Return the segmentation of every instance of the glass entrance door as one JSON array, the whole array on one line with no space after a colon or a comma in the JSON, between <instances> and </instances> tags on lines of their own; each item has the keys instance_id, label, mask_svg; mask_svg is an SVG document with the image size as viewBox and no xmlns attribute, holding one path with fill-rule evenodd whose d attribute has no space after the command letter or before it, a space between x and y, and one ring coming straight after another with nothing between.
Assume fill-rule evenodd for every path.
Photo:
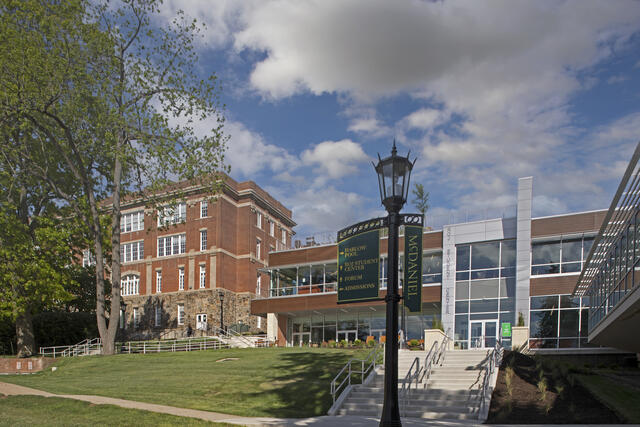
<instances>
[{"instance_id":1,"label":"glass entrance door","mask_svg":"<svg viewBox=\"0 0 640 427\"><path fill-rule=\"evenodd\" d=\"M470 348L490 348L494 347L497 341L497 320L485 320L481 321L472 321L470 329L471 334L470 339Z\"/></svg>"},{"instance_id":2,"label":"glass entrance door","mask_svg":"<svg viewBox=\"0 0 640 427\"><path fill-rule=\"evenodd\" d=\"M294 347L299 346L306 345L307 347L310 343L311 339L311 333L309 332L305 332L301 333L293 333L292 340L292 344Z\"/></svg>"},{"instance_id":3,"label":"glass entrance door","mask_svg":"<svg viewBox=\"0 0 640 427\"><path fill-rule=\"evenodd\" d=\"M353 342L356 339L357 335L357 331L355 330L341 330L343 331L338 331L338 342L342 340L345 340L349 342Z\"/></svg>"}]
</instances>

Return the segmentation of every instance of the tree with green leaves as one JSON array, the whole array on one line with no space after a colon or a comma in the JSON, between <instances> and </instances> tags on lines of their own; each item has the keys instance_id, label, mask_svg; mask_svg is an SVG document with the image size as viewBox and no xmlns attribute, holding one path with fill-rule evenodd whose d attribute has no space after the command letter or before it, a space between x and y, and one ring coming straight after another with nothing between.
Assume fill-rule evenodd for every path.
<instances>
[{"instance_id":1,"label":"tree with green leaves","mask_svg":"<svg viewBox=\"0 0 640 427\"><path fill-rule=\"evenodd\" d=\"M96 261L96 317L105 355L114 353L120 303L120 210L123 197L137 198L152 206L167 202L165 189L172 179L190 180L212 194L221 188L220 172L228 170L224 165L225 142L218 84L214 74L202 79L196 72L197 53L193 45L201 27L180 13L168 26L158 26L159 2L152 0L124 0L117 3L76 0L0 0L0 123L19 135L0 148L0 154L10 159L23 158L34 176L82 221L88 231ZM107 236L110 242L111 258L108 267L100 216L107 212L111 221ZM196 135L193 123L198 120L205 120L212 125L207 136ZM112 279L110 299L105 294L105 277L109 273ZM181 198L180 188L175 187L169 196ZM24 133L29 133L33 145L26 144Z\"/></svg>"},{"instance_id":2,"label":"tree with green leaves","mask_svg":"<svg viewBox=\"0 0 640 427\"><path fill-rule=\"evenodd\" d=\"M414 195L413 204L418 211L423 215L425 215L429 207L429 192L425 192L423 184L415 183L411 193Z\"/></svg>"}]
</instances>

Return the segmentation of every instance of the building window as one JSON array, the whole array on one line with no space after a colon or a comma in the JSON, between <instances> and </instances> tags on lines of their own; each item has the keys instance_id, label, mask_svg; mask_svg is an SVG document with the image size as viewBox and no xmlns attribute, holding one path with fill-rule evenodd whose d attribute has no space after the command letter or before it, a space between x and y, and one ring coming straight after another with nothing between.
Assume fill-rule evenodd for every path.
<instances>
[{"instance_id":1,"label":"building window","mask_svg":"<svg viewBox=\"0 0 640 427\"><path fill-rule=\"evenodd\" d=\"M257 321L257 329L261 329L262 327L262 317L260 316L258 316Z\"/></svg>"},{"instance_id":2,"label":"building window","mask_svg":"<svg viewBox=\"0 0 640 427\"><path fill-rule=\"evenodd\" d=\"M256 225L258 228L262 228L262 213L258 211L256 211Z\"/></svg>"},{"instance_id":3,"label":"building window","mask_svg":"<svg viewBox=\"0 0 640 427\"><path fill-rule=\"evenodd\" d=\"M184 267L179 267L178 274L179 272L178 282L179 286L179 290L184 290Z\"/></svg>"},{"instance_id":4,"label":"building window","mask_svg":"<svg viewBox=\"0 0 640 427\"><path fill-rule=\"evenodd\" d=\"M135 212L121 215L120 225L120 229L121 233L130 232L140 231L144 229L144 211L143 210Z\"/></svg>"},{"instance_id":5,"label":"building window","mask_svg":"<svg viewBox=\"0 0 640 427\"><path fill-rule=\"evenodd\" d=\"M203 251L207 250L207 230L201 230L200 233L200 250Z\"/></svg>"},{"instance_id":6,"label":"building window","mask_svg":"<svg viewBox=\"0 0 640 427\"><path fill-rule=\"evenodd\" d=\"M271 237L275 236L275 223L273 221L269 221L269 233Z\"/></svg>"},{"instance_id":7,"label":"building window","mask_svg":"<svg viewBox=\"0 0 640 427\"><path fill-rule=\"evenodd\" d=\"M161 320L162 314L161 307L158 305L156 305L155 308L155 326L157 327L161 326Z\"/></svg>"},{"instance_id":8,"label":"building window","mask_svg":"<svg viewBox=\"0 0 640 427\"><path fill-rule=\"evenodd\" d=\"M158 212L158 226L164 226L184 222L186 221L186 202L181 202L172 207L167 207L161 208Z\"/></svg>"},{"instance_id":9,"label":"building window","mask_svg":"<svg viewBox=\"0 0 640 427\"><path fill-rule=\"evenodd\" d=\"M205 265L200 265L200 276L199 274L200 279L199 284L201 289L205 288L206 284L206 269Z\"/></svg>"},{"instance_id":10,"label":"building window","mask_svg":"<svg viewBox=\"0 0 640 427\"><path fill-rule=\"evenodd\" d=\"M422 273L422 285L437 284L441 283L442 279L442 252L437 252L433 253L423 254L422 265L423 270Z\"/></svg>"},{"instance_id":11,"label":"building window","mask_svg":"<svg viewBox=\"0 0 640 427\"><path fill-rule=\"evenodd\" d=\"M82 267L87 267L95 265L95 258L89 249L84 249L83 252Z\"/></svg>"},{"instance_id":12,"label":"building window","mask_svg":"<svg viewBox=\"0 0 640 427\"><path fill-rule=\"evenodd\" d=\"M162 272L160 271L156 271L156 293L161 293L162 289Z\"/></svg>"},{"instance_id":13,"label":"building window","mask_svg":"<svg viewBox=\"0 0 640 427\"><path fill-rule=\"evenodd\" d=\"M206 200L204 200L200 202L200 217L202 218L206 218L208 215L208 201Z\"/></svg>"},{"instance_id":14,"label":"building window","mask_svg":"<svg viewBox=\"0 0 640 427\"><path fill-rule=\"evenodd\" d=\"M256 284L256 295L261 295L261 276L262 275L258 274Z\"/></svg>"},{"instance_id":15,"label":"building window","mask_svg":"<svg viewBox=\"0 0 640 427\"><path fill-rule=\"evenodd\" d=\"M134 328L138 328L139 324L139 314L138 309L139 308L135 307L133 309L133 320Z\"/></svg>"},{"instance_id":16,"label":"building window","mask_svg":"<svg viewBox=\"0 0 640 427\"><path fill-rule=\"evenodd\" d=\"M259 259L260 259L261 255L261 241L260 239L256 239L256 258Z\"/></svg>"},{"instance_id":17,"label":"building window","mask_svg":"<svg viewBox=\"0 0 640 427\"><path fill-rule=\"evenodd\" d=\"M123 296L138 295L139 291L139 277L135 275L127 275L121 278L121 295Z\"/></svg>"},{"instance_id":18,"label":"building window","mask_svg":"<svg viewBox=\"0 0 640 427\"><path fill-rule=\"evenodd\" d=\"M575 348L587 346L588 334L588 315L589 297L574 297L570 295L549 295L547 296L536 296L530 298L530 335L529 344L530 348Z\"/></svg>"},{"instance_id":19,"label":"building window","mask_svg":"<svg viewBox=\"0 0 640 427\"><path fill-rule=\"evenodd\" d=\"M287 233L285 229L281 230L281 240L284 245L286 245L287 237Z\"/></svg>"},{"instance_id":20,"label":"building window","mask_svg":"<svg viewBox=\"0 0 640 427\"><path fill-rule=\"evenodd\" d=\"M196 315L196 329L206 331L207 329L207 314L203 313L201 313Z\"/></svg>"},{"instance_id":21,"label":"building window","mask_svg":"<svg viewBox=\"0 0 640 427\"><path fill-rule=\"evenodd\" d=\"M184 304L178 304L177 307L177 319L178 325L184 325L184 316L185 318L184 311Z\"/></svg>"},{"instance_id":22,"label":"building window","mask_svg":"<svg viewBox=\"0 0 640 427\"><path fill-rule=\"evenodd\" d=\"M121 245L120 259L122 263L131 262L141 260L144 258L144 241L138 241L140 242L126 243Z\"/></svg>"},{"instance_id":23,"label":"building window","mask_svg":"<svg viewBox=\"0 0 640 427\"><path fill-rule=\"evenodd\" d=\"M122 309L120 309L119 325L120 329L124 329L125 325L125 311Z\"/></svg>"},{"instance_id":24,"label":"building window","mask_svg":"<svg viewBox=\"0 0 640 427\"><path fill-rule=\"evenodd\" d=\"M531 275L539 275L569 273L579 273L582 268L582 264L586 259L593 243L594 237L580 237L565 237L532 242Z\"/></svg>"},{"instance_id":25,"label":"building window","mask_svg":"<svg viewBox=\"0 0 640 427\"><path fill-rule=\"evenodd\" d=\"M186 234L180 234L171 236L161 237L157 239L158 244L157 255L158 257L174 255L182 254L186 252Z\"/></svg>"}]
</instances>

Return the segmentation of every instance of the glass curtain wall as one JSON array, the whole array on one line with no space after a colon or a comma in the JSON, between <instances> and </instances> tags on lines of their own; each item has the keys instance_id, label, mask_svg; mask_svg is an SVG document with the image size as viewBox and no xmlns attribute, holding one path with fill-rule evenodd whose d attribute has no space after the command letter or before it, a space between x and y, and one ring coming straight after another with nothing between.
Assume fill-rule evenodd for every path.
<instances>
[{"instance_id":1,"label":"glass curtain wall","mask_svg":"<svg viewBox=\"0 0 640 427\"><path fill-rule=\"evenodd\" d=\"M314 344L319 344L333 340L337 341L344 340L352 342L357 338L364 342L371 335L378 342L381 336L385 336L385 313L384 306L379 306L376 311L352 312L345 312L338 310L334 313L289 318L288 327L288 344L295 346ZM441 303L424 303L422 313L407 316L407 339L424 339L424 329L431 329L435 320L440 320Z\"/></svg>"},{"instance_id":2,"label":"glass curtain wall","mask_svg":"<svg viewBox=\"0 0 640 427\"><path fill-rule=\"evenodd\" d=\"M495 340L499 339L500 324L505 322L514 324L515 294L516 240L499 241L478 243L456 246L455 320L454 347L461 349L473 347L495 346ZM501 340L505 347L510 347L510 338L505 338Z\"/></svg>"},{"instance_id":3,"label":"glass curtain wall","mask_svg":"<svg viewBox=\"0 0 640 427\"><path fill-rule=\"evenodd\" d=\"M569 295L549 295L547 296L536 296L530 298L530 335L529 344L530 348L568 348L593 347L587 343L589 328L588 318L589 297L573 297Z\"/></svg>"},{"instance_id":4,"label":"glass curtain wall","mask_svg":"<svg viewBox=\"0 0 640 427\"><path fill-rule=\"evenodd\" d=\"M594 240L594 236L576 236L570 237L566 237L545 239L532 242L532 259L531 276L552 274L571 273L579 273L588 255Z\"/></svg>"},{"instance_id":5,"label":"glass curtain wall","mask_svg":"<svg viewBox=\"0 0 640 427\"><path fill-rule=\"evenodd\" d=\"M305 265L274 269L270 271L270 296L272 297L316 293L332 292L336 291L337 277L337 264L335 263L326 263Z\"/></svg>"}]
</instances>

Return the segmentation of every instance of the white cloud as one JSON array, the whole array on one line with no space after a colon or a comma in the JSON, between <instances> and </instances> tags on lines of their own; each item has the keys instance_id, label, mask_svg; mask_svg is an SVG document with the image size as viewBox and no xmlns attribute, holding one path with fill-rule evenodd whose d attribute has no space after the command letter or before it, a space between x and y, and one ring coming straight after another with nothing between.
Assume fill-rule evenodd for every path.
<instances>
[{"instance_id":1,"label":"white cloud","mask_svg":"<svg viewBox=\"0 0 640 427\"><path fill-rule=\"evenodd\" d=\"M430 108L422 108L405 117L404 121L409 129L419 129L426 130L442 124L449 119L449 115L446 111Z\"/></svg>"},{"instance_id":2,"label":"white cloud","mask_svg":"<svg viewBox=\"0 0 640 427\"><path fill-rule=\"evenodd\" d=\"M282 173L296 168L298 163L297 158L289 153L286 149L276 145L267 143L261 135L246 128L242 123L236 122L227 122L225 125L225 131L230 137L227 147L227 158L230 165L232 174L241 174L242 176L250 178L265 169L273 172Z\"/></svg>"},{"instance_id":3,"label":"white cloud","mask_svg":"<svg viewBox=\"0 0 640 427\"><path fill-rule=\"evenodd\" d=\"M608 84L615 84L622 83L630 79L626 76L622 75L616 75L608 78L607 81Z\"/></svg>"},{"instance_id":4,"label":"white cloud","mask_svg":"<svg viewBox=\"0 0 640 427\"><path fill-rule=\"evenodd\" d=\"M365 162L370 159L364 152L360 145L348 139L338 141L324 141L303 152L301 156L301 161L305 164L315 168L315 173L320 182L325 182L326 178L337 179L349 174L356 173L359 163Z\"/></svg>"}]
</instances>

